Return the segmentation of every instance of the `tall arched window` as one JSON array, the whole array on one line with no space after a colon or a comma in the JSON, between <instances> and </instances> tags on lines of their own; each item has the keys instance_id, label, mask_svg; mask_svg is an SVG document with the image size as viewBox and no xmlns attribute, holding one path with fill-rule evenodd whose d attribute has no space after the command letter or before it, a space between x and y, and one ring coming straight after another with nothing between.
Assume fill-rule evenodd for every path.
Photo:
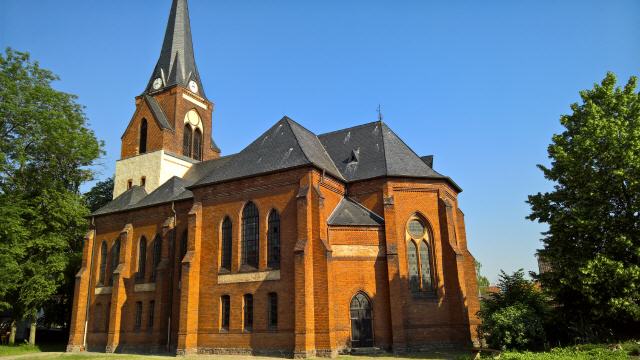
<instances>
[{"instance_id":1,"label":"tall arched window","mask_svg":"<svg viewBox=\"0 0 640 360\"><path fill-rule=\"evenodd\" d=\"M350 303L351 336L352 347L369 347L373 346L372 306L369 297L362 292L358 292L352 299Z\"/></svg>"},{"instance_id":2,"label":"tall arched window","mask_svg":"<svg viewBox=\"0 0 640 360\"><path fill-rule=\"evenodd\" d=\"M105 281L106 274L107 260L107 246L106 241L103 241L101 245L100 262L99 278L98 283L100 285L104 285Z\"/></svg>"},{"instance_id":3,"label":"tall arched window","mask_svg":"<svg viewBox=\"0 0 640 360\"><path fill-rule=\"evenodd\" d=\"M146 239L143 235L139 241L138 258L138 270L136 276L136 280L140 281L144 280L145 276L146 264L146 257L147 243Z\"/></svg>"},{"instance_id":4,"label":"tall arched window","mask_svg":"<svg viewBox=\"0 0 640 360\"><path fill-rule=\"evenodd\" d=\"M152 276L151 281L155 281L156 280L157 272L157 268L160 262L161 258L162 240L162 238L159 233L154 239L153 246L153 263Z\"/></svg>"},{"instance_id":5,"label":"tall arched window","mask_svg":"<svg viewBox=\"0 0 640 360\"><path fill-rule=\"evenodd\" d=\"M408 264L409 280L410 287L413 292L419 291L419 282L420 284L419 278L418 259L416 246L413 241L409 241L407 244Z\"/></svg>"},{"instance_id":6,"label":"tall arched window","mask_svg":"<svg viewBox=\"0 0 640 360\"><path fill-rule=\"evenodd\" d=\"M253 202L249 202L244 207L242 215L242 252L243 250L242 264L251 266L258 269L259 251L259 216L257 207Z\"/></svg>"},{"instance_id":7,"label":"tall arched window","mask_svg":"<svg viewBox=\"0 0 640 360\"><path fill-rule=\"evenodd\" d=\"M189 124L185 124L184 128L183 137L183 155L189 157L191 157L192 139L192 134L193 130Z\"/></svg>"},{"instance_id":8,"label":"tall arched window","mask_svg":"<svg viewBox=\"0 0 640 360\"><path fill-rule=\"evenodd\" d=\"M277 269L280 268L280 217L277 211L275 209L270 212L268 220L267 249L268 247L268 266L273 269Z\"/></svg>"},{"instance_id":9,"label":"tall arched window","mask_svg":"<svg viewBox=\"0 0 640 360\"><path fill-rule=\"evenodd\" d=\"M147 120L143 118L141 122L140 128L139 147L139 153L141 154L146 153L147 149Z\"/></svg>"},{"instance_id":10,"label":"tall arched window","mask_svg":"<svg viewBox=\"0 0 640 360\"><path fill-rule=\"evenodd\" d=\"M427 239L420 242L420 253L421 275L421 289L425 291L433 291L433 286L431 272L431 254L429 245L427 243Z\"/></svg>"},{"instance_id":11,"label":"tall arched window","mask_svg":"<svg viewBox=\"0 0 640 360\"><path fill-rule=\"evenodd\" d=\"M202 133L199 128L196 128L194 133L193 144L193 152L192 157L196 160L201 160L202 158Z\"/></svg>"},{"instance_id":12,"label":"tall arched window","mask_svg":"<svg viewBox=\"0 0 640 360\"><path fill-rule=\"evenodd\" d=\"M225 218L222 224L221 233L221 265L220 265L222 269L231 270L232 244L232 223L229 217L225 217Z\"/></svg>"},{"instance_id":13,"label":"tall arched window","mask_svg":"<svg viewBox=\"0 0 640 360\"><path fill-rule=\"evenodd\" d=\"M109 285L113 285L113 281L114 273L119 263L120 247L120 240L119 238L115 240L115 241L111 251L111 275L109 281Z\"/></svg>"},{"instance_id":14,"label":"tall arched window","mask_svg":"<svg viewBox=\"0 0 640 360\"><path fill-rule=\"evenodd\" d=\"M412 292L416 293L432 293L435 291L434 280L434 273L432 269L433 262L430 236L424 221L417 217L412 217L408 222L406 228L409 283Z\"/></svg>"}]
</instances>

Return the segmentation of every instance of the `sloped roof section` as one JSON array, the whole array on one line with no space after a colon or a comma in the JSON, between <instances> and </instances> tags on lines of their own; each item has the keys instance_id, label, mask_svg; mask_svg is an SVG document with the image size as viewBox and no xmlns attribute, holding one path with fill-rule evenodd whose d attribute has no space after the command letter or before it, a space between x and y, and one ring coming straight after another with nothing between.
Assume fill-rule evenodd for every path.
<instances>
[{"instance_id":1,"label":"sloped roof section","mask_svg":"<svg viewBox=\"0 0 640 360\"><path fill-rule=\"evenodd\" d=\"M191 31L189 13L187 0L173 0L168 22L161 51L160 56L144 92L146 95L176 85L187 87L189 81L193 80L198 84L200 95L206 98L199 73L196 65ZM153 89L153 83L158 78L162 80L162 86L158 89Z\"/></svg>"},{"instance_id":2,"label":"sloped roof section","mask_svg":"<svg viewBox=\"0 0 640 360\"><path fill-rule=\"evenodd\" d=\"M91 215L101 215L109 213L116 212L132 208L133 206L147 196L147 192L143 187L137 186L132 186L132 187L110 202L101 208L92 213Z\"/></svg>"},{"instance_id":3,"label":"sloped roof section","mask_svg":"<svg viewBox=\"0 0 640 360\"><path fill-rule=\"evenodd\" d=\"M344 197L328 219L327 224L335 226L380 226L384 224L384 219L362 205L347 197Z\"/></svg>"},{"instance_id":4,"label":"sloped roof section","mask_svg":"<svg viewBox=\"0 0 640 360\"><path fill-rule=\"evenodd\" d=\"M151 111L155 119L159 125L162 129L166 129L173 130L173 129L160 105L154 97L144 94L144 99Z\"/></svg>"},{"instance_id":5,"label":"sloped roof section","mask_svg":"<svg viewBox=\"0 0 640 360\"><path fill-rule=\"evenodd\" d=\"M211 172L193 185L198 186L287 169L305 165L314 165L339 179L343 178L316 136L289 118L285 116L256 140L216 170Z\"/></svg>"},{"instance_id":6,"label":"sloped roof section","mask_svg":"<svg viewBox=\"0 0 640 360\"><path fill-rule=\"evenodd\" d=\"M456 189L461 190L450 178L436 172L400 139L384 122L378 121L320 135L318 137L344 178L349 182L385 176L417 177L448 180Z\"/></svg>"},{"instance_id":7,"label":"sloped roof section","mask_svg":"<svg viewBox=\"0 0 640 360\"><path fill-rule=\"evenodd\" d=\"M161 204L169 202L192 198L193 196L192 192L186 189L186 181L176 176L171 178L140 201L132 206L131 208L138 208Z\"/></svg>"}]
</instances>

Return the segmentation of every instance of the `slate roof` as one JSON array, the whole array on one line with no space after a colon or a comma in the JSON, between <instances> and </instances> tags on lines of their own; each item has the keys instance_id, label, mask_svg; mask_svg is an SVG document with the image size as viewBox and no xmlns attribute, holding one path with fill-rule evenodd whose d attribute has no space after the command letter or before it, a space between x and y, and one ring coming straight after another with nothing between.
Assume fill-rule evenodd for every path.
<instances>
[{"instance_id":1,"label":"slate roof","mask_svg":"<svg viewBox=\"0 0 640 360\"><path fill-rule=\"evenodd\" d=\"M341 174L316 136L308 130L289 118L285 116L256 140L240 152L232 157L233 159L207 175L193 185L198 186L214 183L307 165L314 165L339 179L343 179Z\"/></svg>"},{"instance_id":2,"label":"slate roof","mask_svg":"<svg viewBox=\"0 0 640 360\"><path fill-rule=\"evenodd\" d=\"M121 211L129 208L134 205L147 196L147 192L143 187L137 186L132 186L132 187L110 202L101 208L92 213L91 215L101 215Z\"/></svg>"},{"instance_id":3,"label":"slate roof","mask_svg":"<svg viewBox=\"0 0 640 360\"><path fill-rule=\"evenodd\" d=\"M384 219L357 202L345 196L341 201L327 220L328 225L341 226L379 226L384 224Z\"/></svg>"},{"instance_id":4,"label":"slate roof","mask_svg":"<svg viewBox=\"0 0 640 360\"><path fill-rule=\"evenodd\" d=\"M412 150L382 121L369 123L324 134L317 136L320 140L345 179L349 182L385 176L414 177L438 179L444 179L450 181L457 189L461 190L451 179L435 171Z\"/></svg>"},{"instance_id":5,"label":"slate roof","mask_svg":"<svg viewBox=\"0 0 640 360\"><path fill-rule=\"evenodd\" d=\"M199 73L196 65L192 39L188 7L187 0L173 0L169 18L159 59L154 69L144 93L149 94L176 85L186 87L191 79L198 84L199 90L199 95L206 98ZM157 90L153 90L153 81L158 78L163 79L163 86Z\"/></svg>"},{"instance_id":6,"label":"slate roof","mask_svg":"<svg viewBox=\"0 0 640 360\"><path fill-rule=\"evenodd\" d=\"M315 166L339 180L350 182L386 176L428 178L446 180L458 190L462 191L451 179L435 171L429 166L433 160L432 156L419 157L383 122L378 121L317 136L291 119L285 116L239 153L212 160L194 163L182 178L173 177L149 194L139 187L132 188L92 215L99 215L192 198L190 188L304 166ZM340 204L329 219L330 225L379 225L379 217L351 199L345 198ZM181 155L169 154L182 159Z\"/></svg>"},{"instance_id":7,"label":"slate roof","mask_svg":"<svg viewBox=\"0 0 640 360\"><path fill-rule=\"evenodd\" d=\"M160 128L174 130L169 122L169 121L157 100L149 95L145 94L144 99L151 111L154 117L160 126Z\"/></svg>"}]
</instances>

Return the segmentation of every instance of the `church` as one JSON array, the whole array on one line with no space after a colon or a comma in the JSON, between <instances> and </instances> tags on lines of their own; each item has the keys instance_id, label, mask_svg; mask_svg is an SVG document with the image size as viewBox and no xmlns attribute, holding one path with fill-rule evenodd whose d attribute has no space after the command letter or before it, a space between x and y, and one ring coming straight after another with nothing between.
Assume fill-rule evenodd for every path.
<instances>
[{"instance_id":1,"label":"church","mask_svg":"<svg viewBox=\"0 0 640 360\"><path fill-rule=\"evenodd\" d=\"M474 257L468 250L463 213L457 204L461 188L450 178L434 170L433 157L418 155L382 120L317 135L289 117L283 117L238 153L226 155L214 142L214 127L224 127L224 120L213 122L214 103L208 98L196 65L187 0L173 0L160 57L142 94L135 98L135 111L122 135L121 156L116 164L113 200L90 216L91 227L84 241L81 267L76 277L68 351L134 352L186 354L269 354L292 357L331 356L361 348L385 350L399 353L441 347L469 347L476 343L479 305Z\"/></svg>"}]
</instances>

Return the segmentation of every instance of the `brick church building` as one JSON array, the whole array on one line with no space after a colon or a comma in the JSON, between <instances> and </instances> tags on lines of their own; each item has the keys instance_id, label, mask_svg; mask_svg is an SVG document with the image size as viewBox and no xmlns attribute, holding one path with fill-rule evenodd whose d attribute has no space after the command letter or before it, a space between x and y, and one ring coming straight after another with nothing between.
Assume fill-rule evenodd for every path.
<instances>
[{"instance_id":1,"label":"brick church building","mask_svg":"<svg viewBox=\"0 0 640 360\"><path fill-rule=\"evenodd\" d=\"M209 353L278 354L290 356L331 356L356 348L378 348L400 352L439 346L471 346L475 341L479 305L474 259L467 247L464 219L457 197L461 190L453 180L433 170L433 157L416 155L382 120L318 135L286 116L238 153L224 156L213 140L213 103L207 96L195 62L187 0L174 0L159 60L143 93L135 98L136 109L122 136L121 159L116 162L114 200L91 215L91 228L84 242L82 266L76 278L69 351Z\"/></svg>"}]
</instances>

